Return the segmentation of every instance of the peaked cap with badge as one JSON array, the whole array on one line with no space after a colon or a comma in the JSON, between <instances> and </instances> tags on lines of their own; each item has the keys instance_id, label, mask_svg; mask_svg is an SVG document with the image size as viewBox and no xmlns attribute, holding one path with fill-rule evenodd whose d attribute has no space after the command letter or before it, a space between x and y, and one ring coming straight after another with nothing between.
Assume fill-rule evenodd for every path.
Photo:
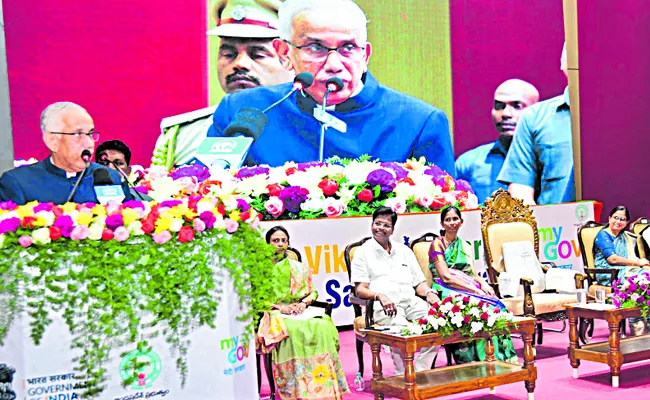
<instances>
[{"instance_id":1,"label":"peaked cap with badge","mask_svg":"<svg viewBox=\"0 0 650 400\"><path fill-rule=\"evenodd\" d=\"M212 14L217 26L206 33L210 35L224 37L261 38L275 38L279 37L278 9L283 2L280 0L217 0L212 8Z\"/></svg>"}]
</instances>

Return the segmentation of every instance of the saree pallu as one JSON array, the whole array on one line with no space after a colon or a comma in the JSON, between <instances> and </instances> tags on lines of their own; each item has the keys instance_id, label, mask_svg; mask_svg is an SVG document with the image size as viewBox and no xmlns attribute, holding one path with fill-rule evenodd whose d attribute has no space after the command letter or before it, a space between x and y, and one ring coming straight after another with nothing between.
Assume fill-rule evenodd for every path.
<instances>
[{"instance_id":1,"label":"saree pallu","mask_svg":"<svg viewBox=\"0 0 650 400\"><path fill-rule=\"evenodd\" d=\"M480 286L475 280L474 276L472 252L468 244L459 238L446 245L443 238L438 238L432 243L430 252L431 270L434 277L432 288L440 293L442 298L458 294L472 297L485 302L494 307L498 307L505 310L505 306L497 297L479 294L465 290L450 287L439 278L434 265L436 257L442 257L453 275L458 279L463 279L466 284ZM486 338L472 341L447 345L451 351L456 365L475 361L482 361L486 360L485 345ZM519 362L510 335L493 336L494 354L497 360L518 364Z\"/></svg>"},{"instance_id":2,"label":"saree pallu","mask_svg":"<svg viewBox=\"0 0 650 400\"><path fill-rule=\"evenodd\" d=\"M272 310L263 316L258 332L258 351L272 354L273 375L279 398L286 400L311 399L341 399L344 393L349 393L348 385L338 356L339 338L336 327L329 316L301 320L284 318L279 310ZM296 261L286 259L276 264L279 276L287 276L286 283L283 292L275 303L284 302L295 302L312 294L311 273L307 267ZM290 279L286 273L290 273Z\"/></svg>"}]
</instances>

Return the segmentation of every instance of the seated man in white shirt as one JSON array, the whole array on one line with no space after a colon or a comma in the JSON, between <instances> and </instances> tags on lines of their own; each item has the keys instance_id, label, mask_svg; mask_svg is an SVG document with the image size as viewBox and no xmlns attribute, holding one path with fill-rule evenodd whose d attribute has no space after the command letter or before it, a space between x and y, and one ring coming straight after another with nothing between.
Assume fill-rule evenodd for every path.
<instances>
[{"instance_id":1,"label":"seated man in white shirt","mask_svg":"<svg viewBox=\"0 0 650 400\"><path fill-rule=\"evenodd\" d=\"M402 326L426 316L430 308L427 303L432 304L439 300L435 291L427 286L424 275L413 252L404 244L390 240L397 220L397 214L389 207L380 207L373 213L371 230L373 238L367 241L355 251L351 267L351 279L355 286L357 296L363 299L374 299L382 304L374 309L374 321L380 325ZM430 370L439 346L423 348L415 363L416 371ZM393 347L392 354L397 376L404 374L404 362L401 354ZM415 295L426 297L426 302Z\"/></svg>"}]
</instances>

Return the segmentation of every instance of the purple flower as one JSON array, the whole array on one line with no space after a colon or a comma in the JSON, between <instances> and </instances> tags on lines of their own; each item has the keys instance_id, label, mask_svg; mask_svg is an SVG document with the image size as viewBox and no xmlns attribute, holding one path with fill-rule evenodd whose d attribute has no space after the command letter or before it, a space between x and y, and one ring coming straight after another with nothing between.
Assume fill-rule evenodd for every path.
<instances>
[{"instance_id":1,"label":"purple flower","mask_svg":"<svg viewBox=\"0 0 650 400\"><path fill-rule=\"evenodd\" d=\"M72 218L68 215L62 215L55 220L54 226L60 229L63 237L70 237L71 234L74 228L74 224Z\"/></svg>"},{"instance_id":2,"label":"purple flower","mask_svg":"<svg viewBox=\"0 0 650 400\"><path fill-rule=\"evenodd\" d=\"M268 167L243 167L237 172L235 176L241 179L251 177L262 174L268 174L270 170Z\"/></svg>"},{"instance_id":3,"label":"purple flower","mask_svg":"<svg viewBox=\"0 0 650 400\"><path fill-rule=\"evenodd\" d=\"M130 200L123 203L123 207L132 209L139 208L143 210L145 209L145 207L143 203L140 201Z\"/></svg>"},{"instance_id":4,"label":"purple flower","mask_svg":"<svg viewBox=\"0 0 650 400\"><path fill-rule=\"evenodd\" d=\"M107 227L113 231L114 231L119 227L123 226L124 222L123 218L121 214L115 214L107 217L105 222Z\"/></svg>"},{"instance_id":5,"label":"purple flower","mask_svg":"<svg viewBox=\"0 0 650 400\"><path fill-rule=\"evenodd\" d=\"M298 170L300 171L304 171L309 168L313 167L327 165L323 162L317 161L311 161L313 162L299 163L297 166Z\"/></svg>"},{"instance_id":6,"label":"purple flower","mask_svg":"<svg viewBox=\"0 0 650 400\"><path fill-rule=\"evenodd\" d=\"M396 162L385 162L380 164L384 168L392 170L395 174L398 181L403 179L407 177L409 172L398 163Z\"/></svg>"},{"instance_id":7,"label":"purple flower","mask_svg":"<svg viewBox=\"0 0 650 400\"><path fill-rule=\"evenodd\" d=\"M618 308L620 308L622 304L620 300L617 298L613 298L613 305Z\"/></svg>"},{"instance_id":8,"label":"purple flower","mask_svg":"<svg viewBox=\"0 0 650 400\"><path fill-rule=\"evenodd\" d=\"M650 299L648 299L646 303L650 308Z\"/></svg>"},{"instance_id":9,"label":"purple flower","mask_svg":"<svg viewBox=\"0 0 650 400\"><path fill-rule=\"evenodd\" d=\"M433 165L423 172L426 175L430 175L432 181L435 185L443 187L446 186L445 177L449 175L448 173L437 166Z\"/></svg>"},{"instance_id":10,"label":"purple flower","mask_svg":"<svg viewBox=\"0 0 650 400\"><path fill-rule=\"evenodd\" d=\"M18 207L17 203L16 203L11 200L7 200L9 201L0 202L0 209L3 210L11 211L17 208Z\"/></svg>"},{"instance_id":11,"label":"purple flower","mask_svg":"<svg viewBox=\"0 0 650 400\"><path fill-rule=\"evenodd\" d=\"M216 218L212 212L208 211L205 211L199 215L199 219L203 221L206 225L206 229L212 229L216 220Z\"/></svg>"},{"instance_id":12,"label":"purple flower","mask_svg":"<svg viewBox=\"0 0 650 400\"><path fill-rule=\"evenodd\" d=\"M245 200L241 199L237 199L237 207L243 212L248 211L251 207Z\"/></svg>"},{"instance_id":13,"label":"purple flower","mask_svg":"<svg viewBox=\"0 0 650 400\"><path fill-rule=\"evenodd\" d=\"M7 232L14 232L20 227L21 223L21 222L20 218L16 217L12 217L12 218L5 219L1 221L0 222L0 234L6 233Z\"/></svg>"},{"instance_id":14,"label":"purple flower","mask_svg":"<svg viewBox=\"0 0 650 400\"><path fill-rule=\"evenodd\" d=\"M633 292L637 290L637 285L635 283L631 283L629 287L628 288L628 293Z\"/></svg>"},{"instance_id":15,"label":"purple flower","mask_svg":"<svg viewBox=\"0 0 650 400\"><path fill-rule=\"evenodd\" d=\"M464 191L470 193L475 193L468 181L462 179L458 179L457 181L456 179L456 184L455 189L460 191Z\"/></svg>"},{"instance_id":16,"label":"purple flower","mask_svg":"<svg viewBox=\"0 0 650 400\"><path fill-rule=\"evenodd\" d=\"M136 192L144 194L148 194L150 189L148 187L144 186L137 186L133 188Z\"/></svg>"},{"instance_id":17,"label":"purple flower","mask_svg":"<svg viewBox=\"0 0 650 400\"><path fill-rule=\"evenodd\" d=\"M172 172L172 178L175 180L185 177L197 177L198 182L202 182L210 178L210 173L208 168L197 164L191 164L193 165L185 166L181 167Z\"/></svg>"},{"instance_id":18,"label":"purple flower","mask_svg":"<svg viewBox=\"0 0 650 400\"><path fill-rule=\"evenodd\" d=\"M639 296L636 301L639 304L643 304L644 302L644 296Z\"/></svg>"},{"instance_id":19,"label":"purple flower","mask_svg":"<svg viewBox=\"0 0 650 400\"><path fill-rule=\"evenodd\" d=\"M302 188L298 186L290 186L283 189L280 193L278 197L283 203L285 209L291 212L300 212L300 205L307 200L309 192L307 189Z\"/></svg>"},{"instance_id":20,"label":"purple flower","mask_svg":"<svg viewBox=\"0 0 650 400\"><path fill-rule=\"evenodd\" d=\"M390 172L384 169L378 169L369 173L367 179L367 183L373 188L377 185L379 185L382 192L391 192L396 185L396 181L394 175Z\"/></svg>"},{"instance_id":21,"label":"purple flower","mask_svg":"<svg viewBox=\"0 0 650 400\"><path fill-rule=\"evenodd\" d=\"M183 203L182 202L181 200L167 200L160 203L160 208L171 208L179 205Z\"/></svg>"}]
</instances>

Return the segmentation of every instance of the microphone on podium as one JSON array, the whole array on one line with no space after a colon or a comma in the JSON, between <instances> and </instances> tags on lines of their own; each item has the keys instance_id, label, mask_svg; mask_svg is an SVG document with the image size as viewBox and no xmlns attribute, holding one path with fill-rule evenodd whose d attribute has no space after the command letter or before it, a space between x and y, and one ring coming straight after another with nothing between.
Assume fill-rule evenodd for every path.
<instances>
[{"instance_id":1,"label":"microphone on podium","mask_svg":"<svg viewBox=\"0 0 650 400\"><path fill-rule=\"evenodd\" d=\"M79 176L68 197L66 202L70 202L74 197L89 165L90 165L90 161L92 154L89 149L84 149L79 157L85 162L85 167Z\"/></svg>"},{"instance_id":2,"label":"microphone on podium","mask_svg":"<svg viewBox=\"0 0 650 400\"><path fill-rule=\"evenodd\" d=\"M240 167L245 160L248 153L254 142L258 139L268 122L266 113L277 106L288 98L295 92L305 90L313 84L314 78L311 73L303 72L296 76L291 90L283 97L262 111L248 107L240 109L229 124L224 130L224 137L206 138L199 147L196 157L200 162L209 167L228 168L232 166Z\"/></svg>"},{"instance_id":3,"label":"microphone on podium","mask_svg":"<svg viewBox=\"0 0 650 400\"><path fill-rule=\"evenodd\" d=\"M339 92L344 86L343 81L337 77L331 77L326 82L326 90L323 97L322 109L317 107L314 110L314 116L321 124L321 128L319 150L319 161L323 163L324 153L324 142L325 132L328 127L332 126L336 129L342 132L346 132L347 128L346 124L344 122L325 111L326 108L328 95L333 92Z\"/></svg>"},{"instance_id":4,"label":"microphone on podium","mask_svg":"<svg viewBox=\"0 0 650 400\"><path fill-rule=\"evenodd\" d=\"M99 168L93 172L94 190L100 204L106 204L111 201L121 202L126 198L122 187L119 183L116 184L111 177L108 169L104 168Z\"/></svg>"}]
</instances>

